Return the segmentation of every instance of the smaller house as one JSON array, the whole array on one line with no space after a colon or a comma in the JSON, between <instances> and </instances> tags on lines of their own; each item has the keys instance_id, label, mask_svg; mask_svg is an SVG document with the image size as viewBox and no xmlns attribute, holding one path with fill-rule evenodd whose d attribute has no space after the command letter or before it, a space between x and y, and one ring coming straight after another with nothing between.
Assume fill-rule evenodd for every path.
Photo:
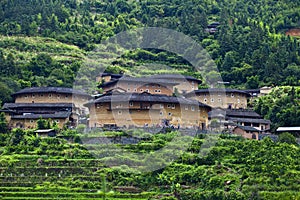
<instances>
[{"instance_id":1,"label":"smaller house","mask_svg":"<svg viewBox=\"0 0 300 200\"><path fill-rule=\"evenodd\" d=\"M278 127L276 131L278 133L288 132L292 134L297 137L300 137L300 127Z\"/></svg>"},{"instance_id":2,"label":"smaller house","mask_svg":"<svg viewBox=\"0 0 300 200\"><path fill-rule=\"evenodd\" d=\"M239 135L245 138L258 140L259 138L259 130L256 129L250 126L238 126L234 128L233 131L234 134Z\"/></svg>"},{"instance_id":3,"label":"smaller house","mask_svg":"<svg viewBox=\"0 0 300 200\"><path fill-rule=\"evenodd\" d=\"M43 137L55 137L56 135L56 131L53 129L38 129L40 130L36 130L35 132L38 136Z\"/></svg>"}]
</instances>

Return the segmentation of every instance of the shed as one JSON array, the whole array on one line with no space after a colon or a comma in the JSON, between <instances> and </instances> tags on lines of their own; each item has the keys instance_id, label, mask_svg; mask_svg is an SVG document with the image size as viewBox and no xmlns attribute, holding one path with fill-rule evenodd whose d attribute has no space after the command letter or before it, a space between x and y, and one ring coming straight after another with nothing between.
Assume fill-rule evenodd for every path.
<instances>
[{"instance_id":1,"label":"shed","mask_svg":"<svg viewBox=\"0 0 300 200\"><path fill-rule=\"evenodd\" d=\"M38 136L43 137L55 137L56 135L56 131L53 129L41 129L37 130L34 132L38 134Z\"/></svg>"}]
</instances>

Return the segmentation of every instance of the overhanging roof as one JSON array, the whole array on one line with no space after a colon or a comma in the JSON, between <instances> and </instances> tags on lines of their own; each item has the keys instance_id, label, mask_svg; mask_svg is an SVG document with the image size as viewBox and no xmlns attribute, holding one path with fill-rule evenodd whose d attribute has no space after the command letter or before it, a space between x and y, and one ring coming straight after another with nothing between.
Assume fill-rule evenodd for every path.
<instances>
[{"instance_id":1,"label":"overhanging roof","mask_svg":"<svg viewBox=\"0 0 300 200\"><path fill-rule=\"evenodd\" d=\"M41 119L39 118L46 119L64 119L70 117L70 115L73 113L69 112L56 112L58 113L50 114L33 114L19 115L15 115L10 118L15 119Z\"/></svg>"},{"instance_id":2,"label":"overhanging roof","mask_svg":"<svg viewBox=\"0 0 300 200\"><path fill-rule=\"evenodd\" d=\"M275 131L280 132L284 132L287 131L285 132L294 131L299 131L300 133L300 127L280 127Z\"/></svg>"},{"instance_id":3,"label":"overhanging roof","mask_svg":"<svg viewBox=\"0 0 300 200\"><path fill-rule=\"evenodd\" d=\"M19 91L11 95L14 97L21 94L25 94L40 93L55 93L72 94L81 95L89 97L91 96L80 90L72 89L74 88L56 87L29 87L31 88L26 88Z\"/></svg>"},{"instance_id":4,"label":"overhanging roof","mask_svg":"<svg viewBox=\"0 0 300 200\"><path fill-rule=\"evenodd\" d=\"M229 93L236 93L243 94L249 97L252 96L249 93L245 92L242 90L233 89L227 88L210 88L206 89L202 89L196 90L186 94L186 96L190 96L195 94L208 93L221 93L219 94L226 93L224 94Z\"/></svg>"},{"instance_id":5,"label":"overhanging roof","mask_svg":"<svg viewBox=\"0 0 300 200\"><path fill-rule=\"evenodd\" d=\"M187 105L195 105L203 107L211 108L211 107L198 101L192 99L188 99L179 97L176 97L164 95L151 94L146 92L142 93L121 93L115 92L117 93L113 93L105 94L101 96L97 99L93 101L86 104L84 105L87 106L97 103L107 103L128 102L139 102L160 103L177 103Z\"/></svg>"},{"instance_id":6,"label":"overhanging roof","mask_svg":"<svg viewBox=\"0 0 300 200\"><path fill-rule=\"evenodd\" d=\"M167 85L178 85L178 83L174 81L166 79L157 79L149 77L138 77L140 78L134 77L126 77L126 76L119 79L115 80L114 80L101 84L100 87L104 87L117 84L124 83L128 83L130 82L135 83L152 84Z\"/></svg>"},{"instance_id":7,"label":"overhanging roof","mask_svg":"<svg viewBox=\"0 0 300 200\"><path fill-rule=\"evenodd\" d=\"M72 103L5 103L3 107L3 109L8 109L25 108L71 108L76 106Z\"/></svg>"}]
</instances>

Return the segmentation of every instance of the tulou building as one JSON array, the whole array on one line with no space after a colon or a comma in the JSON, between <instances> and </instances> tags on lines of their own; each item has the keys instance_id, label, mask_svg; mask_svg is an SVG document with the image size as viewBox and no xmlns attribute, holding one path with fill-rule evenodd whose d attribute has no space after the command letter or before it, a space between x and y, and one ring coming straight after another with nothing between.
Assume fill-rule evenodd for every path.
<instances>
[{"instance_id":1,"label":"tulou building","mask_svg":"<svg viewBox=\"0 0 300 200\"><path fill-rule=\"evenodd\" d=\"M16 128L35 128L37 124L37 120L41 118L44 119L49 119L53 121L61 128L65 125L72 126L77 126L80 117L86 115L88 112L87 108L83 106L91 97L87 94L81 91L70 88L54 87L34 87L30 88L26 88L17 92L12 95L15 99L15 103L4 103L3 110L6 114L6 118L9 123L9 127Z\"/></svg>"},{"instance_id":2,"label":"tulou building","mask_svg":"<svg viewBox=\"0 0 300 200\"><path fill-rule=\"evenodd\" d=\"M36 128L37 122L40 118L53 121L61 128L65 126L72 127L76 127L80 123L86 123L88 127L92 128L105 127L165 127L192 128L200 130L209 130L226 131L237 134L250 139L258 139L260 135L269 132L271 122L262 118L262 117L252 110L247 108L247 102L251 100L257 94L252 91L245 91L225 88L197 89L201 81L193 77L176 74L162 74L143 77L132 77L122 74L103 73L96 77L100 87L104 93L97 95L93 98L89 95L81 91L70 88L54 87L34 87L21 90L12 95L15 99L15 103L5 103L2 110L5 114L11 128L17 127L26 129L29 128Z\"/></svg>"},{"instance_id":3,"label":"tulou building","mask_svg":"<svg viewBox=\"0 0 300 200\"><path fill-rule=\"evenodd\" d=\"M147 92L153 94L159 94L172 95L176 91L179 93L183 94L194 91L199 85L202 81L190 76L185 76L178 74L163 74L155 75L144 77L136 78L138 77L132 77L124 75L118 74L103 73L97 77L97 82L102 83L98 86L103 89L104 93L112 90L117 88L127 92L134 93L138 93Z\"/></svg>"},{"instance_id":4,"label":"tulou building","mask_svg":"<svg viewBox=\"0 0 300 200\"><path fill-rule=\"evenodd\" d=\"M116 91L110 91L101 96L97 99L86 104L90 111L90 116L89 127L105 127L109 126L128 127L159 127L166 126L170 124L177 127L182 127L189 128L196 127L203 130L207 128L208 122L208 113L211 109L210 106L201 103L195 100L171 96L163 94L152 94L147 92L137 93L128 93Z\"/></svg>"},{"instance_id":5,"label":"tulou building","mask_svg":"<svg viewBox=\"0 0 300 200\"><path fill-rule=\"evenodd\" d=\"M185 95L188 98L193 98L212 107L216 108L229 109L246 109L247 107L247 99L252 96L246 92L240 90L232 89L224 89L212 88L210 89L202 89L193 91Z\"/></svg>"}]
</instances>

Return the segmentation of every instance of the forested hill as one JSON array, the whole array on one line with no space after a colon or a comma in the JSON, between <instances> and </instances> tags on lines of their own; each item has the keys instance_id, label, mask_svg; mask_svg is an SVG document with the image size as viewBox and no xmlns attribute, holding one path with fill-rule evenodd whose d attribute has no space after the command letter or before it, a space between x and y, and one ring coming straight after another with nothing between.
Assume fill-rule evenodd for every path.
<instances>
[{"instance_id":1,"label":"forested hill","mask_svg":"<svg viewBox=\"0 0 300 200\"><path fill-rule=\"evenodd\" d=\"M286 36L285 32L291 29L300 28L300 1L278 0L255 1L239 0L235 1L227 0L218 1L214 0L189 0L185 1L173 0L147 0L131 1L119 0L115 1L105 0L2 0L0 4L0 91L1 101L9 101L9 94L23 87L47 85L56 86L72 86L73 79L87 52L92 51L96 44L117 33L127 30L146 26L170 28L185 33L203 45L217 64L222 74L223 80L231 82L231 87L254 88L265 85L300 85L300 51L298 38ZM128 71L133 67L146 62L157 62L166 64L183 73L192 75L194 73L185 61L167 53L152 51L153 52L137 50L126 55L121 61L113 63L109 69L117 71L119 70ZM221 22L216 33L210 34L205 31L207 25L213 22Z\"/></svg>"}]
</instances>

